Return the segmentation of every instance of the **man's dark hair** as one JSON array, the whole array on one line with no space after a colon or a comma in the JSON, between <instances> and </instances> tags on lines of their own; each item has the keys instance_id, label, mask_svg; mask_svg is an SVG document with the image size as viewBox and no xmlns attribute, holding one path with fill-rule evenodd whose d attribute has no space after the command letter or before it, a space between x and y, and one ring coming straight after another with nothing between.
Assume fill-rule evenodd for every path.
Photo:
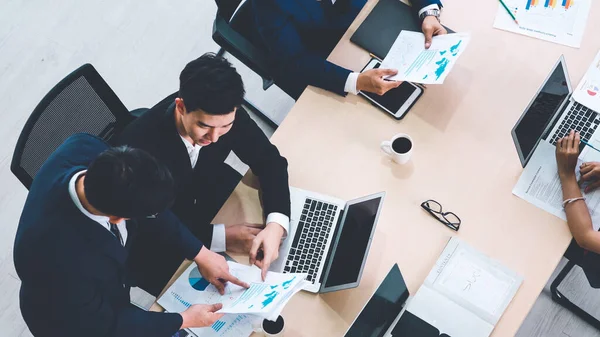
<instances>
[{"instance_id":1,"label":"man's dark hair","mask_svg":"<svg viewBox=\"0 0 600 337\"><path fill-rule=\"evenodd\" d=\"M107 215L129 218L144 217L159 213L170 207L174 200L174 180L168 168L160 163L148 153L142 150L125 146L109 148L101 153L90 165L85 175L84 192L89 203L98 210Z\"/></svg>"},{"instance_id":2,"label":"man's dark hair","mask_svg":"<svg viewBox=\"0 0 600 337\"><path fill-rule=\"evenodd\" d=\"M243 83L241 77L236 70L225 58L218 56L213 53L206 53L197 59L192 61L186 65L180 75L180 80L179 97L183 99L184 104L188 113L199 110L200 109L205 112L212 115L223 115L231 112L242 104L245 92Z\"/></svg>"}]
</instances>

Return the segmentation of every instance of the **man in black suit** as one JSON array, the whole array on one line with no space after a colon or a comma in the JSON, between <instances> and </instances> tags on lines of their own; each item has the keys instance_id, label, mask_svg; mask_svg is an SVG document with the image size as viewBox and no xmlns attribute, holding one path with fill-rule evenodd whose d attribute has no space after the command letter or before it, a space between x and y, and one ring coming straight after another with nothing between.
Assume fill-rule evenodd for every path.
<instances>
[{"instance_id":1,"label":"man in black suit","mask_svg":"<svg viewBox=\"0 0 600 337\"><path fill-rule=\"evenodd\" d=\"M130 261L129 250L137 245L138 234L148 232L155 233L154 242L162 241L196 262L202 275L223 293L224 280L248 287L230 274L225 259L203 246L171 212L165 211L174 198L173 179L167 168L144 151L127 147L111 148L99 138L85 134L77 134L67 139L47 160L37 174L29 192L18 227L14 248L14 259L16 270L21 280L20 303L22 314L32 334L37 337L72 337L84 335L94 337L169 337L181 328L208 326L222 316L215 313L222 305L194 305L182 313L159 313L147 312L131 304L129 294L131 285L146 276L135 269L136 261Z\"/></svg>"},{"instance_id":2,"label":"man in black suit","mask_svg":"<svg viewBox=\"0 0 600 337\"><path fill-rule=\"evenodd\" d=\"M278 249L289 228L290 202L287 168L287 162L250 117L240 106L243 101L244 89L241 77L227 60L213 54L206 54L187 64L181 73L179 92L166 98L129 125L120 135L117 142L146 150L168 166L176 180L176 198L172 210L192 232L204 242L211 243L210 250L249 253L251 262L262 268L264 277L271 262L278 257ZM245 172L245 163L259 179L266 220L266 224L243 224L211 225L211 221L233 191ZM145 267L156 272L154 280L147 280L148 288L161 289L181 263L182 257L170 252L160 256L161 264L152 263Z\"/></svg>"},{"instance_id":3,"label":"man in black suit","mask_svg":"<svg viewBox=\"0 0 600 337\"><path fill-rule=\"evenodd\" d=\"M325 60L368 0L250 0L258 33L270 52L276 71L275 78L279 85L297 99L308 84L343 95L365 91L376 93L380 95L400 85L401 82L383 80L387 76L397 74L395 69L372 69L359 74ZM447 33L439 20L441 5L440 0L411 0L416 15L422 20L422 30L425 36L425 47L429 48L433 36Z\"/></svg>"}]
</instances>

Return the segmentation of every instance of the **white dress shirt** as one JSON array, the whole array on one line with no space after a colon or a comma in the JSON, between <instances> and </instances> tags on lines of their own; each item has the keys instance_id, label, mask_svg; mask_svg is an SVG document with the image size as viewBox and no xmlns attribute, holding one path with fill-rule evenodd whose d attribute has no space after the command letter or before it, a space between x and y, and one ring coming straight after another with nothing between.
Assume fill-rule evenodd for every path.
<instances>
[{"instance_id":1,"label":"white dress shirt","mask_svg":"<svg viewBox=\"0 0 600 337\"><path fill-rule=\"evenodd\" d=\"M348 93L357 94L358 94L357 85L357 81L359 74L360 73L354 72L353 72L349 74L345 83L344 91ZM437 4L433 4L425 7L421 9L418 13L419 17L424 11L431 9L438 9L439 11L439 7ZM336 0L332 0L332 3L335 3Z\"/></svg>"},{"instance_id":2,"label":"white dress shirt","mask_svg":"<svg viewBox=\"0 0 600 337\"><path fill-rule=\"evenodd\" d=\"M211 241L211 251L218 252L226 252L226 233L224 224L215 224L213 227L213 235ZM286 237L289 230L289 217L281 213L274 212L267 215L266 223L274 222L283 227L285 233L282 238ZM193 145L183 137L180 135L181 138L188 152L192 168L195 168L199 156L199 152L202 147L196 144Z\"/></svg>"},{"instance_id":3,"label":"white dress shirt","mask_svg":"<svg viewBox=\"0 0 600 337\"><path fill-rule=\"evenodd\" d=\"M110 230L110 226L109 217L105 216L95 215L86 210L83 206L77 194L76 189L76 181L81 175L85 174L87 170L83 170L74 174L69 183L69 193L71 198L78 209L86 216L92 220L96 222L106 229L113 235L114 235ZM116 224L118 228L124 245L127 241L128 234L126 226L126 222L123 220Z\"/></svg>"}]
</instances>

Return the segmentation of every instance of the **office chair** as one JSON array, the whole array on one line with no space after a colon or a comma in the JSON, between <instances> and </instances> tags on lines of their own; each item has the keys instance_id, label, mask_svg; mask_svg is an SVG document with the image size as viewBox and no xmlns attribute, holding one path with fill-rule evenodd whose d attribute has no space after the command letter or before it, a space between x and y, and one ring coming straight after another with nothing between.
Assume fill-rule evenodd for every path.
<instances>
[{"instance_id":1,"label":"office chair","mask_svg":"<svg viewBox=\"0 0 600 337\"><path fill-rule=\"evenodd\" d=\"M212 38L221 48L216 55L223 56L225 52L229 53L240 61L261 77L263 82L263 90L266 90L275 83L280 88L287 94L295 100L299 98L299 93L283 84L275 81L273 77L273 71L271 67L272 60L270 59L268 50L262 41L255 25L250 1L245 0L216 0L218 10L213 25L213 31ZM245 100L244 104L259 114L260 117L273 127L278 127L258 109L252 104Z\"/></svg>"},{"instance_id":2,"label":"office chair","mask_svg":"<svg viewBox=\"0 0 600 337\"><path fill-rule=\"evenodd\" d=\"M11 170L24 186L29 189L39 169L46 160L64 140L73 134L83 132L98 136L109 142L113 136L117 134L131 121L148 109L136 109L130 113L113 91L91 64L84 64L64 78L50 90L38 104L29 117L22 130L16 145L11 164Z\"/></svg>"},{"instance_id":3,"label":"office chair","mask_svg":"<svg viewBox=\"0 0 600 337\"><path fill-rule=\"evenodd\" d=\"M586 251L578 245L574 239L573 239L564 257L568 259L568 263L560 272L550 286L552 300L567 309L577 316L600 331L600 320L599 320L572 302L557 289L576 264L582 268L591 287L596 289L600 288L600 255L592 252Z\"/></svg>"}]
</instances>

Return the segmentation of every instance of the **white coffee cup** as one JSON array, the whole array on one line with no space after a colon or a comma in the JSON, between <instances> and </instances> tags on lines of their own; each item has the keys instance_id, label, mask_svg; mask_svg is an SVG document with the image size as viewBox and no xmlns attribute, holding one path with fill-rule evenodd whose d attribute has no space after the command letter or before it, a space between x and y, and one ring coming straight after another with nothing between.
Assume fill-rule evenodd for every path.
<instances>
[{"instance_id":1,"label":"white coffee cup","mask_svg":"<svg viewBox=\"0 0 600 337\"><path fill-rule=\"evenodd\" d=\"M406 134L401 133L394 136L391 140L387 141L383 141L381 144L381 149L394 160L397 164L404 164L408 162L411 156L413 150L414 144L411 137Z\"/></svg>"},{"instance_id":2,"label":"white coffee cup","mask_svg":"<svg viewBox=\"0 0 600 337\"><path fill-rule=\"evenodd\" d=\"M259 326L253 326L255 332L260 333L267 337L280 337L284 336L285 324L282 316L280 314L276 321L269 321L265 319L260 322Z\"/></svg>"}]
</instances>

